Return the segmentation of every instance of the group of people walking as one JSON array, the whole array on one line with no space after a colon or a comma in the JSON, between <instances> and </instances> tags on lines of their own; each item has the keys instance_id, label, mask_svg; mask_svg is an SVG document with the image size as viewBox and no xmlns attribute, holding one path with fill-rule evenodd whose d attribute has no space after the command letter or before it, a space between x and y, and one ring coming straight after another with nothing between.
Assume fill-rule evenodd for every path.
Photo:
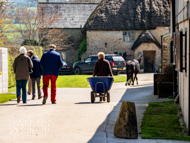
<instances>
[{"instance_id":1,"label":"group of people walking","mask_svg":"<svg viewBox=\"0 0 190 143\"><path fill-rule=\"evenodd\" d=\"M55 51L56 47L56 46L52 44L48 46L49 50L49 51L44 52L42 56L41 60L39 60L32 50L27 51L25 47L20 47L20 54L17 58L16 56L13 66L14 72L16 76L16 87L17 99L17 103L19 103L21 99L21 95L23 95L22 96L22 100L25 105L27 102L27 91L26 87L28 82L29 87L28 94L30 94L31 92L30 90L32 86L32 99L33 100L34 100L36 95L36 84L37 82L38 95L38 99L42 99L41 86L41 76L43 76L43 94L44 94L42 103L45 104L48 97L48 93L49 81L51 81L51 100L52 104L56 104L56 82L58 75L58 71L62 68L63 64L63 62L60 54ZM95 65L93 76L109 76L107 75L113 76L111 68L109 61L105 60L105 55L103 52L99 52L101 53L98 53L98 60ZM100 98L100 101L102 101L102 98ZM22 90L22 94L21 93L21 89Z\"/></svg>"},{"instance_id":2,"label":"group of people walking","mask_svg":"<svg viewBox=\"0 0 190 143\"><path fill-rule=\"evenodd\" d=\"M48 97L48 93L49 81L51 81L51 100L52 104L56 104L56 82L58 75L58 71L62 68L63 64L63 62L60 54L55 51L56 47L56 46L52 44L48 46L49 50L43 53L41 60L39 60L37 56L32 50L27 51L25 47L21 46L19 50L20 54L17 58L16 56L13 66L14 71L16 80L16 85L17 103L19 103L21 99L21 95L23 95L22 96L22 100L25 105L27 102L27 91L26 86L29 79L29 89L29 94L31 93L30 88L31 86L32 88L32 100L34 100L36 95L35 88L37 82L38 95L38 99L42 99L41 86L41 76L43 76L43 93L44 95L42 103L45 104ZM22 94L21 93L21 89L22 90Z\"/></svg>"}]
</instances>

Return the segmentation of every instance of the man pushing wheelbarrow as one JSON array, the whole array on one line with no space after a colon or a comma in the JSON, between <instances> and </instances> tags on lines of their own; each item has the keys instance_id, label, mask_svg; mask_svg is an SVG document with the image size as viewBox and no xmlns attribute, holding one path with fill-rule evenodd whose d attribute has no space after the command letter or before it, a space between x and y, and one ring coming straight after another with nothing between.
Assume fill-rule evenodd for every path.
<instances>
[{"instance_id":1,"label":"man pushing wheelbarrow","mask_svg":"<svg viewBox=\"0 0 190 143\"><path fill-rule=\"evenodd\" d=\"M110 96L109 91L111 88L113 81L113 75L111 67L109 61L108 62L105 58L105 54L103 52L99 52L98 55L98 60L95 64L94 72L93 73L93 77L87 79L90 84L91 87L93 91L91 93L91 102L94 103L95 99L95 97L100 97L100 101L104 100L105 102L105 97L107 97L107 102L110 102ZM110 76L112 77L107 77ZM95 77L96 76L98 77Z\"/></svg>"}]
</instances>

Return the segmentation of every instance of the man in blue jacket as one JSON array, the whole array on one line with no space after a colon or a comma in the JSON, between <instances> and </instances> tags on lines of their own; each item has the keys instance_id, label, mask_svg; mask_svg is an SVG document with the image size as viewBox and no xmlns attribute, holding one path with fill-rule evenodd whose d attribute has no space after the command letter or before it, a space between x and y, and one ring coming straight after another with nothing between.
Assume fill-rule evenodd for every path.
<instances>
[{"instance_id":1,"label":"man in blue jacket","mask_svg":"<svg viewBox=\"0 0 190 143\"><path fill-rule=\"evenodd\" d=\"M49 80L51 80L51 100L52 104L56 104L56 82L58 75L58 71L62 68L63 64L63 62L60 54L55 51L56 47L56 46L52 44L48 46L49 50L50 51L45 52L42 57L40 63L42 69L43 81L43 86L44 98L42 103L45 104L48 97L48 92Z\"/></svg>"},{"instance_id":2,"label":"man in blue jacket","mask_svg":"<svg viewBox=\"0 0 190 143\"><path fill-rule=\"evenodd\" d=\"M30 77L32 81L32 100L36 99L35 98L35 94L36 94L35 90L36 84L34 83L37 83L38 97L38 99L41 99L42 98L41 93L41 79L42 71L40 65L40 61L37 56L38 55L31 54L31 59L33 63L33 66L32 71L33 71L30 75Z\"/></svg>"}]
</instances>

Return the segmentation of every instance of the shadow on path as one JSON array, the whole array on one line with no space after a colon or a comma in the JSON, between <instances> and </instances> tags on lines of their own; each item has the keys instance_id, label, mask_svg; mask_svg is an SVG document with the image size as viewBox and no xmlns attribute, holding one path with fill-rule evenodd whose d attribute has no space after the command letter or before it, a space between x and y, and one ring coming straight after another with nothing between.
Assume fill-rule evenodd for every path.
<instances>
[{"instance_id":1,"label":"shadow on path","mask_svg":"<svg viewBox=\"0 0 190 143\"><path fill-rule=\"evenodd\" d=\"M139 129L140 127L141 122L140 120L142 119L144 112L146 109L148 103L151 102L158 102L157 96L153 95L153 86L151 85L152 86L140 87L132 88L128 88L121 98L117 105L116 105L110 113L106 118L104 122L100 125L94 135L88 142L89 143L95 143L99 142L104 143L112 142L116 143L125 142L131 141L132 142L136 140L132 139L134 140L125 139L122 139L114 137L113 132L116 120L119 113L120 107L123 101L131 102L135 102L137 115L138 125ZM141 107L142 106L144 107Z\"/></svg>"},{"instance_id":2,"label":"shadow on path","mask_svg":"<svg viewBox=\"0 0 190 143\"><path fill-rule=\"evenodd\" d=\"M17 103L13 104L0 104L0 106L10 106L17 105Z\"/></svg>"}]
</instances>

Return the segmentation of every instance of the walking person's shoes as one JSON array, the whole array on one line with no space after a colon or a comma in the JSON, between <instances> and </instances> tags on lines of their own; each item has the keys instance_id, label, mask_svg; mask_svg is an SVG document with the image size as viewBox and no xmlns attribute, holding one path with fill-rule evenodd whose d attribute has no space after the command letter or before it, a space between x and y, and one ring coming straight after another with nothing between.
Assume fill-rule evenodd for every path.
<instances>
[{"instance_id":1,"label":"walking person's shoes","mask_svg":"<svg viewBox=\"0 0 190 143\"><path fill-rule=\"evenodd\" d=\"M40 99L43 97L41 96L39 97L37 98Z\"/></svg>"},{"instance_id":2,"label":"walking person's shoes","mask_svg":"<svg viewBox=\"0 0 190 143\"><path fill-rule=\"evenodd\" d=\"M43 99L43 102L41 103L46 104L46 101L48 97L46 95Z\"/></svg>"},{"instance_id":3,"label":"walking person's shoes","mask_svg":"<svg viewBox=\"0 0 190 143\"><path fill-rule=\"evenodd\" d=\"M20 103L21 96L17 96L17 103Z\"/></svg>"},{"instance_id":4,"label":"walking person's shoes","mask_svg":"<svg viewBox=\"0 0 190 143\"><path fill-rule=\"evenodd\" d=\"M56 104L56 102L52 102L52 104Z\"/></svg>"},{"instance_id":5,"label":"walking person's shoes","mask_svg":"<svg viewBox=\"0 0 190 143\"><path fill-rule=\"evenodd\" d=\"M27 102L23 102L23 104L27 104Z\"/></svg>"},{"instance_id":6,"label":"walking person's shoes","mask_svg":"<svg viewBox=\"0 0 190 143\"><path fill-rule=\"evenodd\" d=\"M32 99L33 101L35 98L35 96L33 96Z\"/></svg>"},{"instance_id":7,"label":"walking person's shoes","mask_svg":"<svg viewBox=\"0 0 190 143\"><path fill-rule=\"evenodd\" d=\"M27 92L28 95L31 95L29 94L31 93Z\"/></svg>"}]
</instances>

